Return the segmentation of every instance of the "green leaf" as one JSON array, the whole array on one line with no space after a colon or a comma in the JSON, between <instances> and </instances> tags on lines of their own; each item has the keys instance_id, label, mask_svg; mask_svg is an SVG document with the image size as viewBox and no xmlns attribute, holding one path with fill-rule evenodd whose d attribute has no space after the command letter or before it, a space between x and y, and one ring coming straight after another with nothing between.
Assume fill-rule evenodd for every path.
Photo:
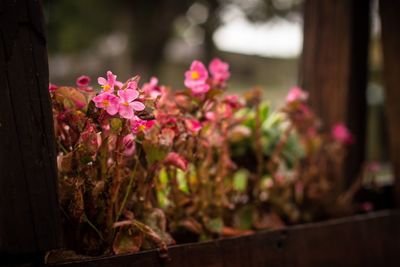
<instances>
[{"instance_id":1,"label":"green leaf","mask_svg":"<svg viewBox=\"0 0 400 267\"><path fill-rule=\"evenodd\" d=\"M273 112L263 120L262 121L262 130L264 131L268 131L268 130L273 128L277 128L281 125L284 120L284 117L282 113L274 112Z\"/></svg>"},{"instance_id":2,"label":"green leaf","mask_svg":"<svg viewBox=\"0 0 400 267\"><path fill-rule=\"evenodd\" d=\"M58 102L63 103L63 104L66 109L81 110L86 110L87 106L87 100L84 94L77 89L72 87L61 87L56 90L55 96Z\"/></svg>"},{"instance_id":3,"label":"green leaf","mask_svg":"<svg viewBox=\"0 0 400 267\"><path fill-rule=\"evenodd\" d=\"M282 155L285 160L285 161L289 168L293 167L296 161L297 161L305 156L305 150L298 135L294 132L294 133L290 134L289 138L284 146L282 151Z\"/></svg>"},{"instance_id":4,"label":"green leaf","mask_svg":"<svg viewBox=\"0 0 400 267\"><path fill-rule=\"evenodd\" d=\"M170 200L168 198L169 190L166 189L164 190L157 191L157 198L160 208L164 209L168 207L170 204Z\"/></svg>"},{"instance_id":5,"label":"green leaf","mask_svg":"<svg viewBox=\"0 0 400 267\"><path fill-rule=\"evenodd\" d=\"M239 219L237 227L242 230L248 230L252 228L253 221L253 210L251 206L244 206L238 211L237 216L238 216L237 218Z\"/></svg>"},{"instance_id":6,"label":"green leaf","mask_svg":"<svg viewBox=\"0 0 400 267\"><path fill-rule=\"evenodd\" d=\"M178 184L178 188L182 191L186 193L189 193L189 190L188 185L186 179L186 173L183 171L179 169L177 169L177 176L176 176Z\"/></svg>"},{"instance_id":7,"label":"green leaf","mask_svg":"<svg viewBox=\"0 0 400 267\"><path fill-rule=\"evenodd\" d=\"M162 187L166 187L168 183L169 180L167 172L165 168L162 168L159 172L159 180L161 184Z\"/></svg>"},{"instance_id":8,"label":"green leaf","mask_svg":"<svg viewBox=\"0 0 400 267\"><path fill-rule=\"evenodd\" d=\"M145 140L144 140L142 144L146 155L147 162L151 165L152 165L157 162L163 160L167 154L167 151L159 146L152 143L152 142Z\"/></svg>"},{"instance_id":9,"label":"green leaf","mask_svg":"<svg viewBox=\"0 0 400 267\"><path fill-rule=\"evenodd\" d=\"M219 234L221 233L224 226L224 224L222 218L218 217L216 218L210 219L206 224L207 229L212 232L215 233Z\"/></svg>"},{"instance_id":10,"label":"green leaf","mask_svg":"<svg viewBox=\"0 0 400 267\"><path fill-rule=\"evenodd\" d=\"M260 120L261 122L265 121L268 117L270 113L270 104L266 102L264 102L260 104L259 111Z\"/></svg>"},{"instance_id":11,"label":"green leaf","mask_svg":"<svg viewBox=\"0 0 400 267\"><path fill-rule=\"evenodd\" d=\"M244 169L241 169L236 172L235 173L233 177L233 188L238 191L241 192L245 192L246 188L247 188L248 178L248 171Z\"/></svg>"}]
</instances>

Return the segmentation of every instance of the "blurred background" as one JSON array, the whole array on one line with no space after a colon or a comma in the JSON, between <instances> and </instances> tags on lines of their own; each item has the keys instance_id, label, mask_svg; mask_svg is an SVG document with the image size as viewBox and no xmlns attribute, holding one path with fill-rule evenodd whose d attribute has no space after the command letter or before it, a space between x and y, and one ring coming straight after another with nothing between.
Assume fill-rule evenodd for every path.
<instances>
[{"instance_id":1,"label":"blurred background","mask_svg":"<svg viewBox=\"0 0 400 267\"><path fill-rule=\"evenodd\" d=\"M265 96L279 102L284 99L287 89L291 86L297 84L299 58L302 48L302 27L301 0L210 0L206 1L184 0L180 1L168 0L136 1L117 0L113 1L99 0L72 1L68 0L44 1L48 27L51 80L56 83L71 83L77 75L86 74L96 78L110 68L122 81L139 73L145 82L151 74L159 77L161 83L178 88L183 87L183 73L195 58L207 62L214 57L219 57L231 64L230 90L246 89L258 84L267 90Z\"/></svg>"},{"instance_id":2,"label":"blurred background","mask_svg":"<svg viewBox=\"0 0 400 267\"><path fill-rule=\"evenodd\" d=\"M117 0L112 1L98 0L72 1L68 0L44 0L46 18L47 22L50 72L51 82L57 84L73 85L76 77L85 74L95 78L103 75L107 70L111 70L123 81L137 74L141 75L143 83L151 76L157 76L161 83L179 89L183 87L183 73L195 58L207 62L214 57L219 57L230 64L232 75L229 84L231 92L245 90L255 86L261 86L264 90L264 96L276 108L283 102L288 89L298 83L303 37L302 29L303 21L302 6L303 0L190 0L146 0L139 1ZM382 182L391 182L392 176L388 160L385 115L383 111L384 95L382 84L382 57L380 35L380 24L377 1L372 1L369 64L369 81L367 90L368 116L367 151L366 160L383 163Z\"/></svg>"}]
</instances>

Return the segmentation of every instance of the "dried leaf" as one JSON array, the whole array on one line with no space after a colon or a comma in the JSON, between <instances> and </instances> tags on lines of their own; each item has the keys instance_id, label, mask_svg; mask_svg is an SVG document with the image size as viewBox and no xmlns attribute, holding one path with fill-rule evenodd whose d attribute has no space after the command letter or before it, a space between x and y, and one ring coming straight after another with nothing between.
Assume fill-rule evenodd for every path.
<instances>
[{"instance_id":1,"label":"dried leaf","mask_svg":"<svg viewBox=\"0 0 400 267\"><path fill-rule=\"evenodd\" d=\"M143 233L138 228L129 226L127 227L121 227L118 232L115 238L113 245L113 252L116 254L128 253L132 253L140 251L141 246L143 242Z\"/></svg>"}]
</instances>

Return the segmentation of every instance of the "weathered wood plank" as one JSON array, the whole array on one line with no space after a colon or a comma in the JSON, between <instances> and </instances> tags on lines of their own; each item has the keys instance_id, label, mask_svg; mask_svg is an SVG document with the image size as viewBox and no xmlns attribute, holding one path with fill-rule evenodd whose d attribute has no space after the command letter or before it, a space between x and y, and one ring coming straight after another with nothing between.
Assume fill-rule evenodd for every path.
<instances>
[{"instance_id":1,"label":"weathered wood plank","mask_svg":"<svg viewBox=\"0 0 400 267\"><path fill-rule=\"evenodd\" d=\"M48 90L48 76L47 55L40 1L30 0L19 0L15 1L3 0L0 17L0 192L0 257L33 253L37 253L56 248L60 245L60 226L57 193L55 151L52 115Z\"/></svg>"},{"instance_id":2,"label":"weathered wood plank","mask_svg":"<svg viewBox=\"0 0 400 267\"><path fill-rule=\"evenodd\" d=\"M386 93L385 101L386 115L388 124L388 128L390 147L389 149L391 161L393 165L396 179L396 195L397 205L400 206L400 141L399 137L400 131L400 69L399 65L400 53L400 36L399 32L400 18L400 1L384 0L380 0L380 11L382 26L382 41L383 49L384 71L385 95Z\"/></svg>"},{"instance_id":3,"label":"weathered wood plank","mask_svg":"<svg viewBox=\"0 0 400 267\"><path fill-rule=\"evenodd\" d=\"M311 105L320 117L325 129L329 129L334 123L344 122L356 136L356 144L350 148L349 155L345 161L345 165L337 181L345 186L351 183L351 180L356 178L359 173L361 164L364 160L365 148L366 113L366 95L367 59L369 35L369 0L362 1L350 0L334 0L330 1L306 0L304 10L304 41L300 80L303 87L310 92Z\"/></svg>"},{"instance_id":4,"label":"weathered wood plank","mask_svg":"<svg viewBox=\"0 0 400 267\"><path fill-rule=\"evenodd\" d=\"M398 254L400 247L400 211L386 211L367 215L357 216L324 222L290 227L283 230L264 232L253 235L241 237L194 244L174 246L169 249L170 261L162 260L156 251L142 252L137 254L106 257L72 263L66 263L55 265L59 267L98 267L163 266L176 267L180 266L201 267L257 267L274 266L301 267L326 266L357 267L380 266L393 267L399 265Z\"/></svg>"}]
</instances>

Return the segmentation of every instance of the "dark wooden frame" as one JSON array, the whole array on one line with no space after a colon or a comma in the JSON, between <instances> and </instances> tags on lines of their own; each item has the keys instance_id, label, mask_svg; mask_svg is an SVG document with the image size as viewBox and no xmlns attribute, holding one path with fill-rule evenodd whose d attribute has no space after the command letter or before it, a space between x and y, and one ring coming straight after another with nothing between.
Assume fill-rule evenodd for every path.
<instances>
[{"instance_id":1,"label":"dark wooden frame","mask_svg":"<svg viewBox=\"0 0 400 267\"><path fill-rule=\"evenodd\" d=\"M304 17L304 43L301 70L301 83L304 89L310 92L311 105L320 117L324 127L327 131L335 124L340 122L347 125L356 138L356 144L349 148L349 152L342 169L336 177L339 189L347 187L360 172L361 165L364 161L365 150L366 116L367 57L368 59L370 0L359 1L355 0L339 0L331 1L307 0L305 4Z\"/></svg>"},{"instance_id":2,"label":"dark wooden frame","mask_svg":"<svg viewBox=\"0 0 400 267\"><path fill-rule=\"evenodd\" d=\"M295 226L280 230L262 232L252 235L191 244L173 246L169 248L169 259L161 258L157 250L147 251L140 253L100 258L54 265L58 267L75 267L79 266L94 267L106 267L123 266L127 267L140 266L163 266L176 267L181 266L200 267L214 267L218 266L237 267L285 266L289 267L304 266L333 266L350 267L358 266L369 267L384 266L391 267L398 266L398 254L400 247L400 212L383 211L375 214L357 216L317 223Z\"/></svg>"},{"instance_id":3,"label":"dark wooden frame","mask_svg":"<svg viewBox=\"0 0 400 267\"><path fill-rule=\"evenodd\" d=\"M1 0L0 5L0 192L0 257L21 260L23 254L28 258L61 245L61 227L59 215L56 178L57 176L52 114L48 88L48 68L46 42L42 9L40 1L30 0Z\"/></svg>"},{"instance_id":4,"label":"dark wooden frame","mask_svg":"<svg viewBox=\"0 0 400 267\"><path fill-rule=\"evenodd\" d=\"M0 5L0 226L0 266L44 266L44 252L61 247L61 234L57 196L55 152L51 110L48 92L48 72L46 46L40 0L1 0ZM61 264L56 266L192 266L352 266L398 266L397 253L400 249L400 211L387 211L319 223L289 227L283 230L264 232L249 236L192 244L174 246L169 249L170 261L158 256L157 250L134 254L93 259ZM364 94L365 78L365 54L368 17L365 12L369 9L368 1L342 0L329 1L307 0L305 7L306 11L304 61L302 79L312 93L314 102L329 103L329 86L338 85L339 92L335 93L336 104L343 103L343 112L336 113L323 106L317 107L326 121L332 123L339 119L349 123L352 130L357 133L363 131L365 104L356 98ZM389 0L381 0L382 6L384 50L386 66L386 80L390 99L387 106L391 127L392 155L397 177L399 173L400 148L395 138L399 128L397 99L398 91L395 87L400 83L400 69L396 67L395 55L400 51L400 43L395 24L400 18L395 11L400 11L399 3L394 4ZM320 43L312 36L326 30L328 40L338 43L333 57L327 43ZM320 69L324 62L318 59L327 57L331 72L326 78ZM336 35L343 30L345 35L343 45L329 37L329 33ZM356 152L355 162L360 164L360 151ZM362 5L357 10L356 4Z\"/></svg>"}]
</instances>

